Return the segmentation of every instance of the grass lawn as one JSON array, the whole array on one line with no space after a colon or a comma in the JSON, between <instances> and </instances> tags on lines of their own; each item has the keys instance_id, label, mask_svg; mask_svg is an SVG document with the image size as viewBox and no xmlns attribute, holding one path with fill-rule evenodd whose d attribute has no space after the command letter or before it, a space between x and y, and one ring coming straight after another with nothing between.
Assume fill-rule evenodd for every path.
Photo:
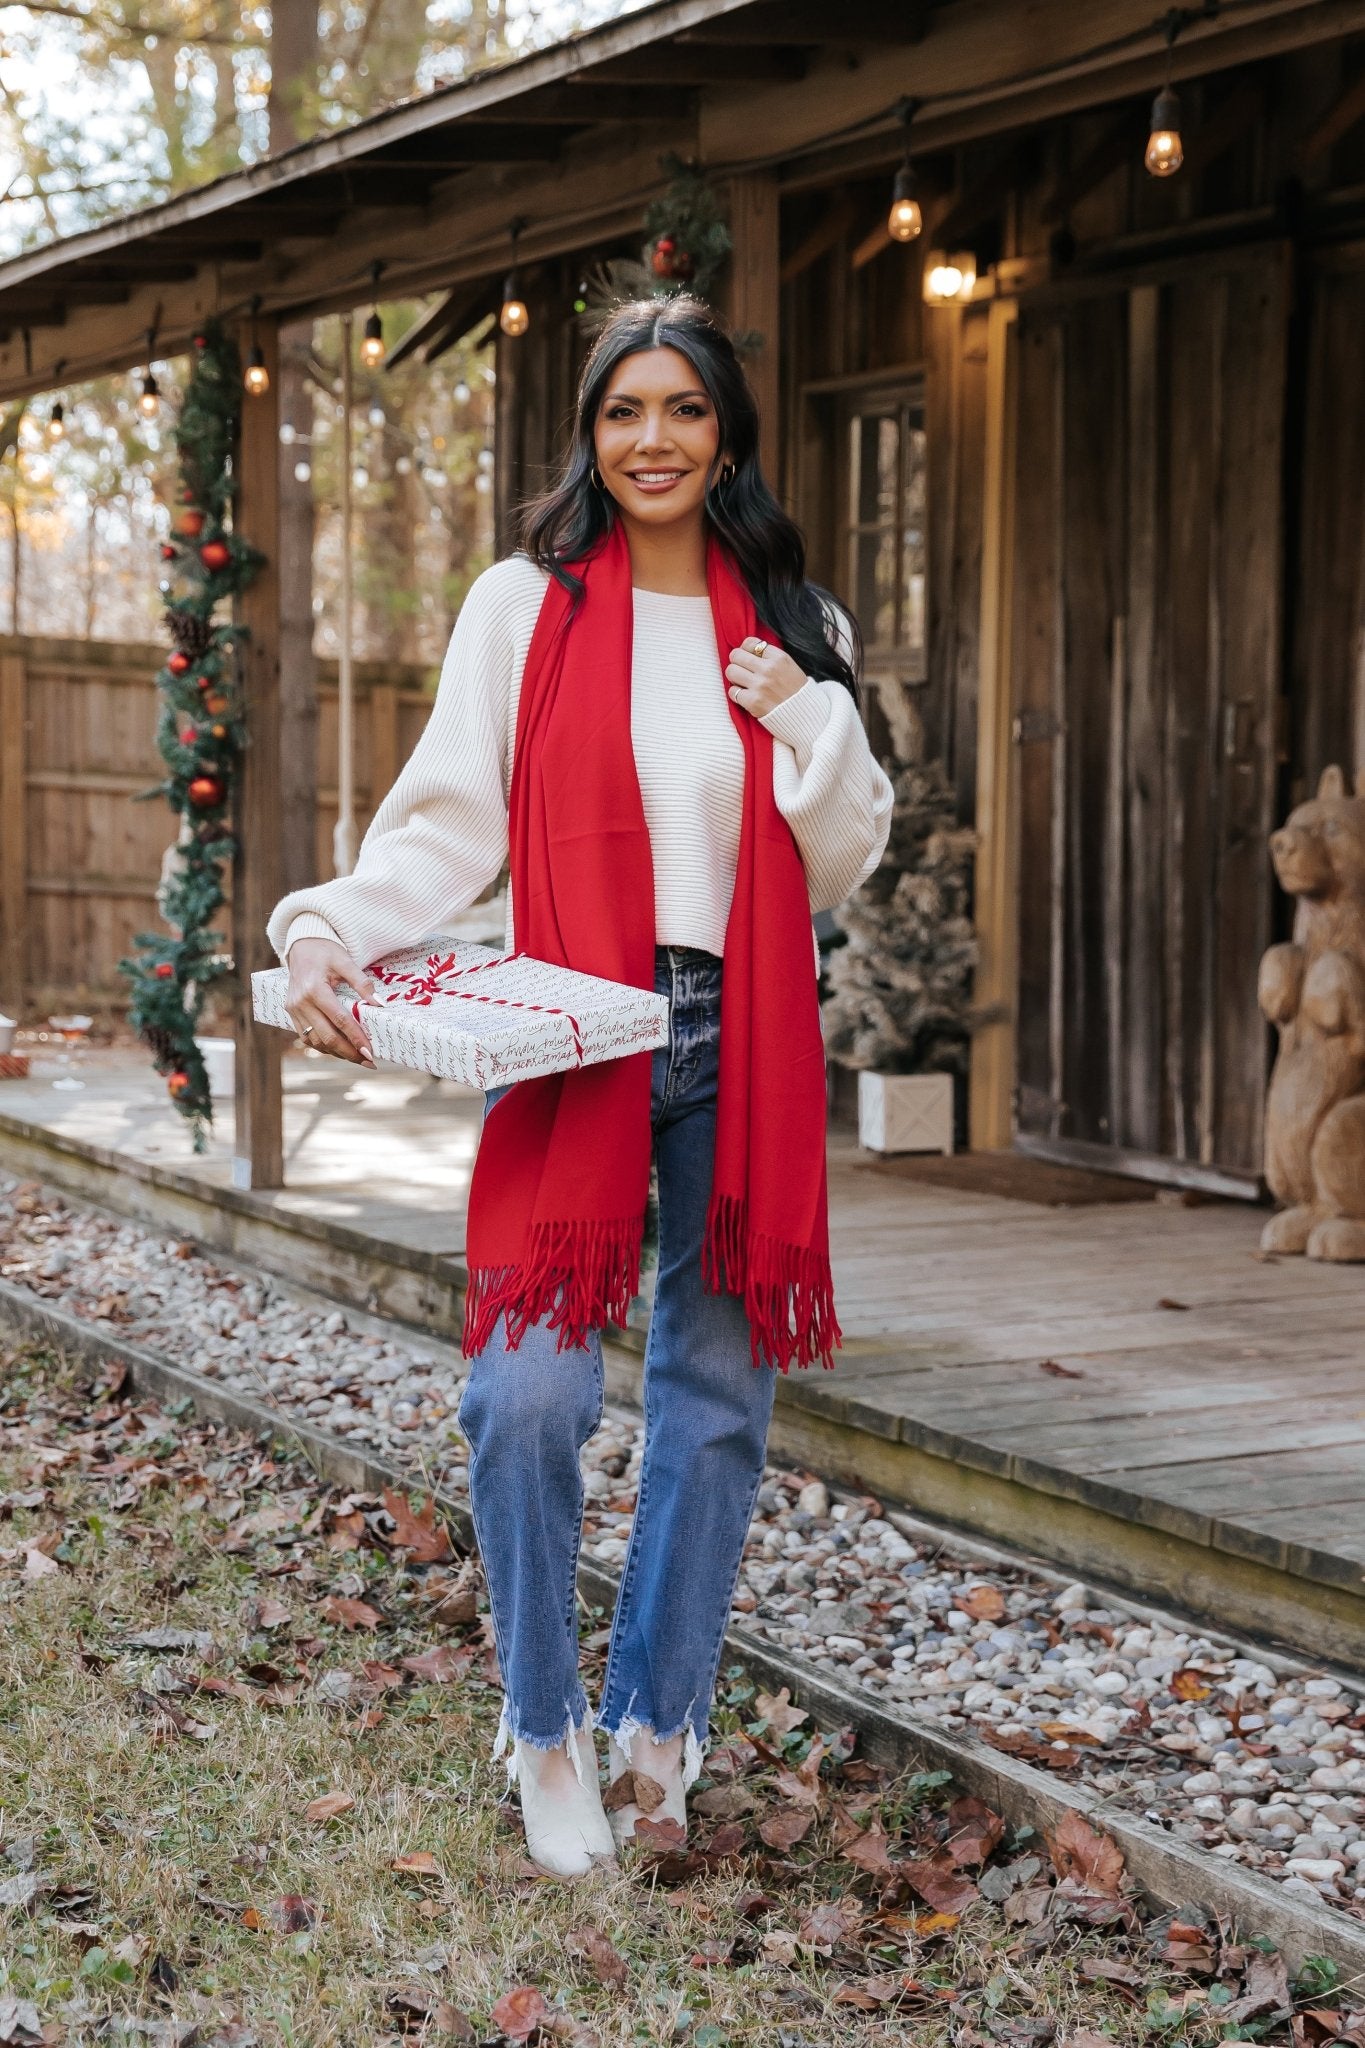
<instances>
[{"instance_id":1,"label":"grass lawn","mask_svg":"<svg viewBox=\"0 0 1365 2048\"><path fill-rule=\"evenodd\" d=\"M105 2041L362 2048L403 2040L827 2048L847 2042L1075 2044L1291 2040L1305 2048L1343 2037L1364 2048L1326 1971L1289 1984L1281 1961L1189 1916L1151 1921L1128 1896L1118 1850L1082 1825L1058 1840L1010 1836L990 1811L931 1776L894 1779L860 1760L848 1736L813 1737L805 1718L728 1673L686 1848L658 1829L620 1871L565 1885L528 1864L501 1768L488 1762L501 1699L475 1568L452 1553L445 1531L405 1501L346 1498L280 1451L158 1409L79 1366L30 1350L0 1354L0 2043ZM601 1660L602 1616L584 1613L585 1662Z\"/></svg>"}]
</instances>

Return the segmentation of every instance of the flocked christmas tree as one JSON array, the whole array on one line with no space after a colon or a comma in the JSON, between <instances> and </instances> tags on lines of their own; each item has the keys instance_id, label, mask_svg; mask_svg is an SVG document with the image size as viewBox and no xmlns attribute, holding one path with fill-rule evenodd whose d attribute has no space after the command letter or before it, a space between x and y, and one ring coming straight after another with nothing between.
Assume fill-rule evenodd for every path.
<instances>
[{"instance_id":1,"label":"flocked christmas tree","mask_svg":"<svg viewBox=\"0 0 1365 2048\"><path fill-rule=\"evenodd\" d=\"M951 1071L965 1069L977 944L968 909L974 834L958 825L954 795L938 762L913 761L887 770L896 793L888 845L880 867L833 915L848 940L828 958L828 997L822 1007L822 1027L829 1056L849 1067L895 1074Z\"/></svg>"}]
</instances>

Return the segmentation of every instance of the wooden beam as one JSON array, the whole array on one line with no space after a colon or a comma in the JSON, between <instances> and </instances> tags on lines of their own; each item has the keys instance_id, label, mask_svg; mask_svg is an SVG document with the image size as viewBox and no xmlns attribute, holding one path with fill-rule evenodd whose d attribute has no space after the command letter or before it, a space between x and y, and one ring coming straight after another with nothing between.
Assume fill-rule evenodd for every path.
<instances>
[{"instance_id":1,"label":"wooden beam","mask_svg":"<svg viewBox=\"0 0 1365 2048\"><path fill-rule=\"evenodd\" d=\"M779 410L780 288L779 199L776 178L769 172L754 172L729 180L729 215L733 246L726 276L726 310L732 330L755 332L762 337L760 348L744 364L759 406L761 463L770 482L779 478Z\"/></svg>"},{"instance_id":2,"label":"wooden beam","mask_svg":"<svg viewBox=\"0 0 1365 2048\"><path fill-rule=\"evenodd\" d=\"M414 170L447 174L468 165L483 163L552 162L562 150L563 138L553 127L485 122L471 119L428 141L395 143L356 168L355 177L366 180L376 171L388 175Z\"/></svg>"},{"instance_id":3,"label":"wooden beam","mask_svg":"<svg viewBox=\"0 0 1365 2048\"><path fill-rule=\"evenodd\" d=\"M1075 206L1124 164L1131 164L1143 141L1142 120L1137 111L1129 108L1109 125L1092 146L1056 182L1040 210L1040 221L1047 226L1057 225L1064 221Z\"/></svg>"},{"instance_id":4,"label":"wooden beam","mask_svg":"<svg viewBox=\"0 0 1365 2048\"><path fill-rule=\"evenodd\" d=\"M643 48L629 55L607 59L576 75L588 82L601 80L678 85L738 84L748 86L803 78L808 67L805 53L800 48L733 49L720 45L699 45L672 43L658 48Z\"/></svg>"},{"instance_id":5,"label":"wooden beam","mask_svg":"<svg viewBox=\"0 0 1365 2048\"><path fill-rule=\"evenodd\" d=\"M232 948L239 991L236 1035L236 1123L231 1180L236 1188L278 1187L283 1184L281 1034L253 1020L250 973L275 964L266 936L266 920L281 894L280 789L280 665L278 327L272 319L257 322L257 335L271 383L265 396L243 398L235 518L239 532L266 556L260 571L238 601L237 618L250 636L241 655L248 742L241 760L234 811L238 850L233 863ZM243 322L241 340L244 353L251 336Z\"/></svg>"},{"instance_id":6,"label":"wooden beam","mask_svg":"<svg viewBox=\"0 0 1365 2048\"><path fill-rule=\"evenodd\" d=\"M732 14L720 15L680 34L679 40L686 44L759 45L882 43L907 46L923 41L929 9L917 0L844 0L833 10L822 0L771 0Z\"/></svg>"},{"instance_id":7,"label":"wooden beam","mask_svg":"<svg viewBox=\"0 0 1365 2048\"><path fill-rule=\"evenodd\" d=\"M830 198L817 221L781 264L780 281L785 284L793 281L833 248L854 223L857 215L853 200L847 192L836 192Z\"/></svg>"},{"instance_id":8,"label":"wooden beam","mask_svg":"<svg viewBox=\"0 0 1365 2048\"><path fill-rule=\"evenodd\" d=\"M1196 129L1185 138L1182 176L1196 176L1222 155L1238 138L1259 120L1266 106L1269 82L1262 73L1239 82Z\"/></svg>"},{"instance_id":9,"label":"wooden beam","mask_svg":"<svg viewBox=\"0 0 1365 2048\"><path fill-rule=\"evenodd\" d=\"M1325 156L1345 135L1365 117L1365 72L1347 85L1333 103L1295 144L1296 152L1300 165L1306 168Z\"/></svg>"},{"instance_id":10,"label":"wooden beam","mask_svg":"<svg viewBox=\"0 0 1365 2048\"><path fill-rule=\"evenodd\" d=\"M973 1033L970 1060L969 1140L972 1150L1000 1149L1012 1141L1017 983L1017 834L1013 731L1014 695L1010 661L1015 505L1015 359L1017 302L1000 298L991 304L988 313L984 527L981 570L975 882L975 917L980 950L973 1004L982 1019Z\"/></svg>"},{"instance_id":11,"label":"wooden beam","mask_svg":"<svg viewBox=\"0 0 1365 2048\"><path fill-rule=\"evenodd\" d=\"M642 121L685 118L695 110L696 93L671 71L644 98L634 84L585 78L541 89L517 101L515 108L515 124L575 125L595 122ZM452 131L456 137L501 119L508 126L503 108L476 111Z\"/></svg>"},{"instance_id":12,"label":"wooden beam","mask_svg":"<svg viewBox=\"0 0 1365 2048\"><path fill-rule=\"evenodd\" d=\"M28 734L26 667L23 656L18 652L0 655L0 1008L9 1005L19 1015L25 999L26 951L24 942L28 865L26 818Z\"/></svg>"}]
</instances>

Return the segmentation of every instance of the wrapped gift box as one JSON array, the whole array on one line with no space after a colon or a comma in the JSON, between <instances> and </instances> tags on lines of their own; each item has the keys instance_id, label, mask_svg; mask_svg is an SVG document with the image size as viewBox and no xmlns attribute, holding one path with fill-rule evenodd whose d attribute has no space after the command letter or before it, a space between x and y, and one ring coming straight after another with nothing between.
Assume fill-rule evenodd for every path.
<instances>
[{"instance_id":1,"label":"wrapped gift box","mask_svg":"<svg viewBox=\"0 0 1365 2048\"><path fill-rule=\"evenodd\" d=\"M665 996L479 945L435 938L406 953L389 956L369 967L376 991L357 1008L376 1058L483 1089L587 1065L664 1045L668 1040L668 1002ZM257 1020L294 1031L285 1008L288 972L282 967L253 974L253 1010ZM336 994L348 1007L356 1003L355 992L342 986Z\"/></svg>"}]
</instances>

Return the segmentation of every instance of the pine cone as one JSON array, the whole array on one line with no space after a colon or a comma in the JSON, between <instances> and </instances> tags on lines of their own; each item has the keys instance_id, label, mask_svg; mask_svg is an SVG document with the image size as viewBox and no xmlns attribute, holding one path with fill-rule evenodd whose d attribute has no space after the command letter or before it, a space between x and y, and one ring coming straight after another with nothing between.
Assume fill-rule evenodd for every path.
<instances>
[{"instance_id":1,"label":"pine cone","mask_svg":"<svg viewBox=\"0 0 1365 2048\"><path fill-rule=\"evenodd\" d=\"M211 644L215 630L212 619L181 607L168 607L166 616L168 628L175 646L192 657L202 654Z\"/></svg>"},{"instance_id":2,"label":"pine cone","mask_svg":"<svg viewBox=\"0 0 1365 2048\"><path fill-rule=\"evenodd\" d=\"M148 1047L158 1068L172 1067L178 1063L182 1050L182 1041L177 1035L160 1026L148 1025L143 1027L140 1035Z\"/></svg>"}]
</instances>

